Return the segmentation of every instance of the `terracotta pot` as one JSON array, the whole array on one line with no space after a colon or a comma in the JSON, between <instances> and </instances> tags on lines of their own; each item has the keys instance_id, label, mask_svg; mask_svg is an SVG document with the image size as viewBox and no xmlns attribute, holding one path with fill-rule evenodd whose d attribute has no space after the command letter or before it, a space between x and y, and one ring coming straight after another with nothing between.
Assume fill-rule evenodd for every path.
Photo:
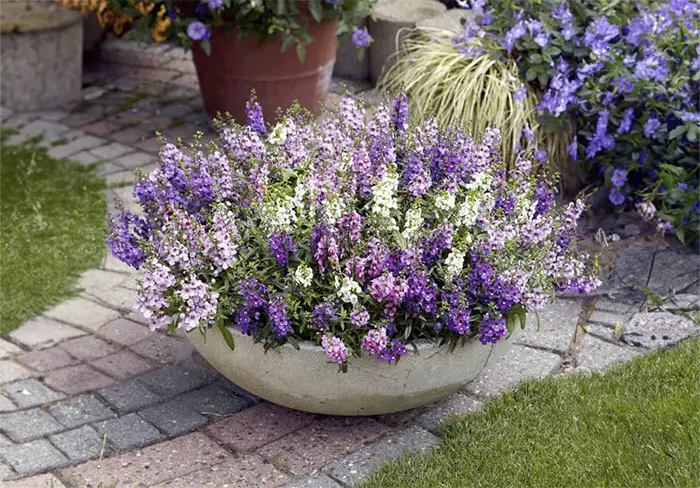
<instances>
[{"instance_id":1,"label":"terracotta pot","mask_svg":"<svg viewBox=\"0 0 700 488\"><path fill-rule=\"evenodd\" d=\"M262 106L267 120L272 120L278 107L287 108L296 101L316 115L319 111L321 103L327 94L331 79L337 47L336 30L338 20L319 23L310 19L307 25L308 31L315 41L306 46L306 56L303 64L298 58L294 46L281 53L281 41L278 36L272 41L258 42L257 36L253 35L238 41L235 31L228 34L222 29L213 30L211 40L211 55L207 56L196 42L193 48L193 57L206 110L210 116L227 112L240 122L245 122L245 106L253 88Z\"/></svg>"}]
</instances>

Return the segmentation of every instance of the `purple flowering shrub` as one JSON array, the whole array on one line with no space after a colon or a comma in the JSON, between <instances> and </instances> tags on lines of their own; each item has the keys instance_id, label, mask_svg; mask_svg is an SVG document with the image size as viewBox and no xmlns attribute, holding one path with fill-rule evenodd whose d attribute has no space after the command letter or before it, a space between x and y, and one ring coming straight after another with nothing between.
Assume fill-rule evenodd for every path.
<instances>
[{"instance_id":1,"label":"purple flowering shrub","mask_svg":"<svg viewBox=\"0 0 700 488\"><path fill-rule=\"evenodd\" d=\"M126 212L111 216L108 242L115 257L143 271L137 306L153 327L190 330L219 327L229 342L233 339L225 326L234 326L269 347L308 339L321 345L330 360L345 368L352 358L365 354L393 363L406 353L408 345L421 339L452 346L473 337L485 344L505 339L515 324L544 307L558 291L587 292L599 285L594 264L576 250L576 222L584 208L581 200L559 207L550 186L532 176L530 159L521 158L509 172L499 152L499 132L491 129L479 144L460 130L442 130L432 121L409 126L405 96L369 116L354 98L342 100L338 113L316 122L295 109L273 127L264 123L260 106L250 103L248 126L221 124L220 137L206 147L163 145L157 170L137 177L133 192L143 211L139 216Z\"/></svg>"},{"instance_id":2,"label":"purple flowering shrub","mask_svg":"<svg viewBox=\"0 0 700 488\"><path fill-rule=\"evenodd\" d=\"M687 0L613 2L609 7L599 0L491 0L474 2L482 14L480 25L468 24L458 41L467 43L472 54L489 53L498 57L516 59L522 79L542 98L537 108L540 127L545 131L574 130L574 139L568 148L569 154L595 176L602 177L610 188L609 199L615 205L639 205L660 210L652 214L662 232L675 228L678 238L685 243L697 239L700 220L700 194L697 183L700 150L700 4Z\"/></svg>"}]
</instances>

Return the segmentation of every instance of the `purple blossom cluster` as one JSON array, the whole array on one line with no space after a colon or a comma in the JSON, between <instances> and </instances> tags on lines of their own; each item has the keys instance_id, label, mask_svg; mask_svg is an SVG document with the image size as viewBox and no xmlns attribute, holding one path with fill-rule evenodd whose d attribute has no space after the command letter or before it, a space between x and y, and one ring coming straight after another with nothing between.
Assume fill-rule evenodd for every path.
<instances>
[{"instance_id":1,"label":"purple blossom cluster","mask_svg":"<svg viewBox=\"0 0 700 488\"><path fill-rule=\"evenodd\" d=\"M116 257L145 271L137 305L155 328L239 327L240 331L274 347L291 340L313 340L325 350L328 360L345 368L357 356L368 355L393 364L409 353L411 342L424 337L451 343L469 337L487 344L502 340L510 334L508 318L544 308L556 290L588 291L598 284L595 272L575 250L576 221L584 207L578 203L559 209L550 186L535 180L532 162L523 156L510 174L499 152L500 134L490 129L481 142L458 130L440 130L433 121L410 125L404 96L369 115L353 100L343 100L338 114L313 123L294 110L273 126L266 125L258 106L251 102L248 126L222 126L220 139L207 148L164 145L157 170L138 177L133 191L141 206L143 217L125 212L112 217L108 241Z\"/></svg>"}]
</instances>

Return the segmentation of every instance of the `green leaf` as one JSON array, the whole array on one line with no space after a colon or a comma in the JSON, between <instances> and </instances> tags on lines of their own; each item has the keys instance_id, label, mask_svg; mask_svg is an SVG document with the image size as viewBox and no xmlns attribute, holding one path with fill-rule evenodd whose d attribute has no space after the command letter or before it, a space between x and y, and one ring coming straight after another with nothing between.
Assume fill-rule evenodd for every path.
<instances>
[{"instance_id":1,"label":"green leaf","mask_svg":"<svg viewBox=\"0 0 700 488\"><path fill-rule=\"evenodd\" d=\"M521 329L524 330L526 326L526 315L525 311L521 311L518 315L519 320Z\"/></svg>"},{"instance_id":2,"label":"green leaf","mask_svg":"<svg viewBox=\"0 0 700 488\"><path fill-rule=\"evenodd\" d=\"M224 324L222 319L217 322L218 327L221 332L223 337L229 348L233 351L235 348L235 344L232 335Z\"/></svg>"},{"instance_id":3,"label":"green leaf","mask_svg":"<svg viewBox=\"0 0 700 488\"><path fill-rule=\"evenodd\" d=\"M207 40L205 40L200 42L200 46L201 48L207 56L210 56L211 54L211 46L209 41Z\"/></svg>"},{"instance_id":4,"label":"green leaf","mask_svg":"<svg viewBox=\"0 0 700 488\"><path fill-rule=\"evenodd\" d=\"M687 131L687 127L685 125L681 125L677 127L674 130L669 133L669 137L670 139L674 139L680 136L686 132Z\"/></svg>"},{"instance_id":5,"label":"green leaf","mask_svg":"<svg viewBox=\"0 0 700 488\"><path fill-rule=\"evenodd\" d=\"M312 16L316 22L321 22L323 15L323 3L322 5L323 0L308 0L308 4L309 10Z\"/></svg>"},{"instance_id":6,"label":"green leaf","mask_svg":"<svg viewBox=\"0 0 700 488\"><path fill-rule=\"evenodd\" d=\"M296 49L297 55L300 61L300 62L304 63L305 59L305 46L302 44L297 44Z\"/></svg>"},{"instance_id":7,"label":"green leaf","mask_svg":"<svg viewBox=\"0 0 700 488\"><path fill-rule=\"evenodd\" d=\"M283 40L281 48L281 51L284 52L295 42L295 38L289 34L285 34Z\"/></svg>"},{"instance_id":8,"label":"green leaf","mask_svg":"<svg viewBox=\"0 0 700 488\"><path fill-rule=\"evenodd\" d=\"M535 67L531 66L527 71L526 74L526 81L532 81L536 79L537 77L537 71Z\"/></svg>"}]
</instances>

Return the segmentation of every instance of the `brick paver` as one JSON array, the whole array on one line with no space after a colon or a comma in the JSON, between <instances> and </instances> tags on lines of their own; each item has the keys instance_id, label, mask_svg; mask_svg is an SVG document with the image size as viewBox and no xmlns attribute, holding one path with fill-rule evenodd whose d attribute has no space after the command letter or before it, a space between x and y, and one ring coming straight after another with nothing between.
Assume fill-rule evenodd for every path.
<instances>
[{"instance_id":1,"label":"brick paver","mask_svg":"<svg viewBox=\"0 0 700 488\"><path fill-rule=\"evenodd\" d=\"M23 366L11 360L0 360L0 384L30 377L33 373Z\"/></svg>"},{"instance_id":2,"label":"brick paver","mask_svg":"<svg viewBox=\"0 0 700 488\"><path fill-rule=\"evenodd\" d=\"M97 359L112 354L116 351L115 347L103 340L91 335L67 341L61 344L61 347L71 355L81 360L86 361Z\"/></svg>"},{"instance_id":3,"label":"brick paver","mask_svg":"<svg viewBox=\"0 0 700 488\"><path fill-rule=\"evenodd\" d=\"M48 317L95 331L104 324L109 321L119 317L119 313L113 310L99 305L83 298L75 298L64 302L44 313Z\"/></svg>"},{"instance_id":4,"label":"brick paver","mask_svg":"<svg viewBox=\"0 0 700 488\"><path fill-rule=\"evenodd\" d=\"M113 383L113 379L89 366L81 363L81 365L73 366L52 372L47 375L44 380L47 385L66 394L73 395L90 391L107 386Z\"/></svg>"},{"instance_id":5,"label":"brick paver","mask_svg":"<svg viewBox=\"0 0 700 488\"><path fill-rule=\"evenodd\" d=\"M85 424L104 420L112 418L116 416L114 412L93 395L79 395L52 405L48 410L53 417L66 428L74 428Z\"/></svg>"},{"instance_id":6,"label":"brick paver","mask_svg":"<svg viewBox=\"0 0 700 488\"><path fill-rule=\"evenodd\" d=\"M38 406L58 400L62 399L66 396L61 393L52 390L36 379L28 379L15 382L5 386L0 389L0 394L5 394L20 408L28 408Z\"/></svg>"},{"instance_id":7,"label":"brick paver","mask_svg":"<svg viewBox=\"0 0 700 488\"><path fill-rule=\"evenodd\" d=\"M174 399L164 403L145 409L138 412L141 417L150 422L163 432L170 436L176 436L185 434L205 425L208 423L208 419L204 416L198 413L188 405L184 403L179 399Z\"/></svg>"},{"instance_id":8,"label":"brick paver","mask_svg":"<svg viewBox=\"0 0 700 488\"><path fill-rule=\"evenodd\" d=\"M207 383L207 378L195 370L188 369L180 365L169 365L140 376L139 380L152 390L165 398L170 397L205 386Z\"/></svg>"},{"instance_id":9,"label":"brick paver","mask_svg":"<svg viewBox=\"0 0 700 488\"><path fill-rule=\"evenodd\" d=\"M126 349L90 362L93 367L114 378L121 379L129 378L145 372L153 368L154 364L150 361L139 356Z\"/></svg>"},{"instance_id":10,"label":"brick paver","mask_svg":"<svg viewBox=\"0 0 700 488\"><path fill-rule=\"evenodd\" d=\"M19 475L27 475L56 468L69 462L69 460L57 449L46 440L42 439L17 445L0 447L0 456L10 465L14 468L14 472Z\"/></svg>"},{"instance_id":11,"label":"brick paver","mask_svg":"<svg viewBox=\"0 0 700 488\"><path fill-rule=\"evenodd\" d=\"M167 482L161 485L165 488L219 488L223 486L247 488L275 488L284 485L289 479L288 475L281 472L258 456L249 454L241 454L224 463L199 470Z\"/></svg>"},{"instance_id":12,"label":"brick paver","mask_svg":"<svg viewBox=\"0 0 700 488\"><path fill-rule=\"evenodd\" d=\"M22 480L9 481L3 484L3 488L66 488L62 482L52 474L43 474L21 479Z\"/></svg>"},{"instance_id":13,"label":"brick paver","mask_svg":"<svg viewBox=\"0 0 700 488\"><path fill-rule=\"evenodd\" d=\"M50 436L50 440L55 447L59 448L72 462L83 462L93 458L109 454L110 450L110 446L106 442L106 438L100 434L91 426L86 425L79 428Z\"/></svg>"},{"instance_id":14,"label":"brick paver","mask_svg":"<svg viewBox=\"0 0 700 488\"><path fill-rule=\"evenodd\" d=\"M132 413L121 417L96 423L94 426L100 434L105 434L108 441L115 445L119 450L128 450L149 445L164 440L163 435L153 426L134 413Z\"/></svg>"},{"instance_id":15,"label":"brick paver","mask_svg":"<svg viewBox=\"0 0 700 488\"><path fill-rule=\"evenodd\" d=\"M22 349L11 343L0 338L0 359L2 359L14 355L21 353Z\"/></svg>"},{"instance_id":16,"label":"brick paver","mask_svg":"<svg viewBox=\"0 0 700 488\"><path fill-rule=\"evenodd\" d=\"M32 409L34 410L18 411L4 414L0 414L0 431L4 432L9 438L16 442L23 442L44 437L50 434L63 430L63 427L50 415L46 412L40 409Z\"/></svg>"},{"instance_id":17,"label":"brick paver","mask_svg":"<svg viewBox=\"0 0 700 488\"><path fill-rule=\"evenodd\" d=\"M29 352L21 355L15 359L33 369L43 373L73 365L78 363L79 361L68 354L63 348L57 346L46 349Z\"/></svg>"},{"instance_id":18,"label":"brick paver","mask_svg":"<svg viewBox=\"0 0 700 488\"><path fill-rule=\"evenodd\" d=\"M152 334L151 337L131 347L131 350L138 354L161 364L169 364L188 357L192 353L193 349L190 343L182 339L163 334Z\"/></svg>"},{"instance_id":19,"label":"brick paver","mask_svg":"<svg viewBox=\"0 0 700 488\"><path fill-rule=\"evenodd\" d=\"M25 322L19 327L10 333L10 337L17 342L34 349L39 349L57 344L61 341L69 338L81 336L86 334L86 332L48 318L39 316Z\"/></svg>"},{"instance_id":20,"label":"brick paver","mask_svg":"<svg viewBox=\"0 0 700 488\"><path fill-rule=\"evenodd\" d=\"M152 405L161 401L161 397L152 391L137 379L131 379L129 380L120 382L108 387L101 389L96 392L109 405L121 414L130 412Z\"/></svg>"},{"instance_id":21,"label":"brick paver","mask_svg":"<svg viewBox=\"0 0 700 488\"><path fill-rule=\"evenodd\" d=\"M294 475L302 475L324 466L333 460L351 452L363 445L372 441L388 431L388 427L372 419L346 417L321 417L319 420L272 443L260 448L257 452L278 467Z\"/></svg>"},{"instance_id":22,"label":"brick paver","mask_svg":"<svg viewBox=\"0 0 700 488\"><path fill-rule=\"evenodd\" d=\"M111 342L126 346L133 345L141 341L151 337L153 333L146 327L142 325L123 318L118 319L108 323L97 331L98 335Z\"/></svg>"}]
</instances>

